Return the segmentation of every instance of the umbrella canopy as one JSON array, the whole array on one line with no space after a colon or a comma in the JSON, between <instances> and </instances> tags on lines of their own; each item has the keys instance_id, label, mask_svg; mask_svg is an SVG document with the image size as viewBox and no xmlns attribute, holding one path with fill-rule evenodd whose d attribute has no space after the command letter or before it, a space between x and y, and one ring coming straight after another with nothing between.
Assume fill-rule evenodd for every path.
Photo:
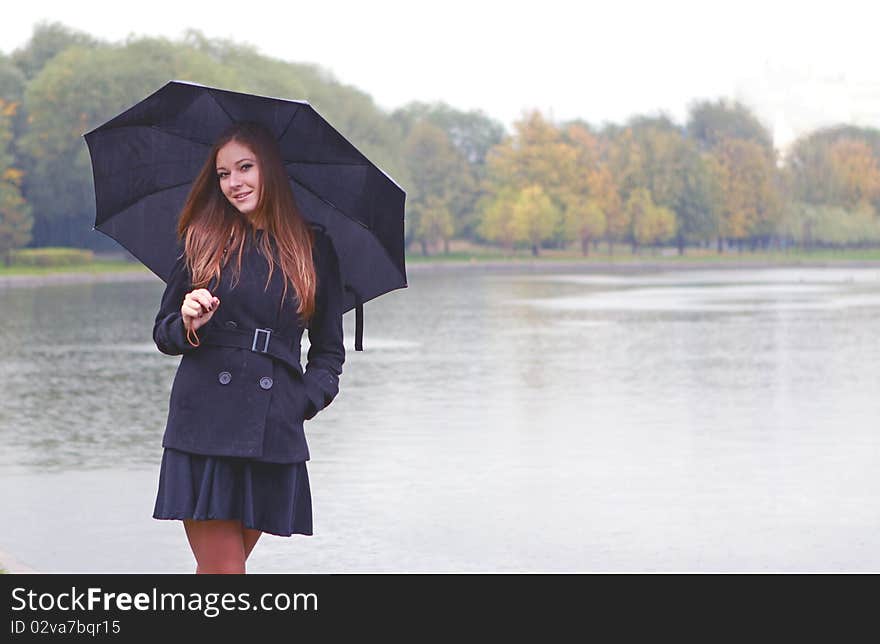
<instances>
[{"instance_id":1,"label":"umbrella canopy","mask_svg":"<svg viewBox=\"0 0 880 644\"><path fill-rule=\"evenodd\" d=\"M334 242L346 291L344 310L357 309L356 348L361 349L362 303L395 289L407 287L404 254L404 190L335 129L307 102L246 94L180 81L171 81L157 91L115 117L84 135L91 156L96 202L95 229L113 238L166 282L180 249L176 236L177 221L187 195L216 138L233 122L257 121L276 137L296 201L306 219L323 227Z\"/></svg>"}]
</instances>

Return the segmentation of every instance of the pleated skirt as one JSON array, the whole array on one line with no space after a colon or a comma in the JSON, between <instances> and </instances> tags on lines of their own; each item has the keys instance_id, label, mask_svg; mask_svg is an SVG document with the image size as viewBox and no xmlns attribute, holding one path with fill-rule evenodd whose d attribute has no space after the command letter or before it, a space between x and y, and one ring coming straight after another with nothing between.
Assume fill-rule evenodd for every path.
<instances>
[{"instance_id":1,"label":"pleated skirt","mask_svg":"<svg viewBox=\"0 0 880 644\"><path fill-rule=\"evenodd\" d=\"M199 520L222 519L240 520L244 527L280 536L290 536L294 534L312 535L312 514L311 495L306 462L285 464L260 462L245 458L201 455L165 448L161 462L157 496L153 515L154 519L192 519Z\"/></svg>"}]
</instances>

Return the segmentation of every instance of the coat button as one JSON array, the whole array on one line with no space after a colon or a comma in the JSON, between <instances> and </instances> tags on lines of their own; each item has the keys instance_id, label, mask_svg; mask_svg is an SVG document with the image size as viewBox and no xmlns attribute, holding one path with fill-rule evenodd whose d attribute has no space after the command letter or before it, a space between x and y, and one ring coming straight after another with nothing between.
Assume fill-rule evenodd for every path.
<instances>
[{"instance_id":1,"label":"coat button","mask_svg":"<svg viewBox=\"0 0 880 644\"><path fill-rule=\"evenodd\" d=\"M220 372L218 377L219 381L222 385L227 385L231 380L231 376L230 372L226 371Z\"/></svg>"},{"instance_id":2,"label":"coat button","mask_svg":"<svg viewBox=\"0 0 880 644\"><path fill-rule=\"evenodd\" d=\"M236 322L230 320L225 323L226 327L234 329L238 326Z\"/></svg>"},{"instance_id":3,"label":"coat button","mask_svg":"<svg viewBox=\"0 0 880 644\"><path fill-rule=\"evenodd\" d=\"M259 382L260 386L265 390L269 389L273 386L273 382L272 378L268 377L262 377Z\"/></svg>"}]
</instances>

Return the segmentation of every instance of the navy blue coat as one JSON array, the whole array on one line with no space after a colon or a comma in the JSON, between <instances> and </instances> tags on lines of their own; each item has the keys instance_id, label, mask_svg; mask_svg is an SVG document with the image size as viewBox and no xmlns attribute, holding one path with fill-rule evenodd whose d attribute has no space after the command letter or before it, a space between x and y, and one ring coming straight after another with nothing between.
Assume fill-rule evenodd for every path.
<instances>
[{"instance_id":1,"label":"navy blue coat","mask_svg":"<svg viewBox=\"0 0 880 644\"><path fill-rule=\"evenodd\" d=\"M166 284L152 334L159 351L169 355L182 355L171 389L163 446L200 454L247 457L262 461L288 463L310 460L302 424L328 405L337 394L345 356L342 321L343 289L337 257L329 236L316 229L313 255L317 277L316 310L308 325L309 347L305 372L300 365L300 343L304 329L296 312L298 299L291 285L282 304L283 275L276 261L268 290L263 291L268 275L268 262L252 242L264 231L248 232L243 253L240 280L231 288L231 263L222 271L220 284L208 289L221 301L211 320L197 331L200 343L196 348L187 341L180 310L185 294L194 289L183 257L179 258Z\"/></svg>"}]
</instances>

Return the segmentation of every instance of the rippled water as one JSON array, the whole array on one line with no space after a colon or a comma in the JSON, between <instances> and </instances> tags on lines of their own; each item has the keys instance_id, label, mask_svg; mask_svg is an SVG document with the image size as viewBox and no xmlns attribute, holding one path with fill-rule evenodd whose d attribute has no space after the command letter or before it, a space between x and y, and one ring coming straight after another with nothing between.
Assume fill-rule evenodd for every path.
<instances>
[{"instance_id":1,"label":"rippled water","mask_svg":"<svg viewBox=\"0 0 880 644\"><path fill-rule=\"evenodd\" d=\"M520 270L417 270L410 273L410 287L366 304L364 352L353 352L351 313L345 319L348 353L340 396L306 428L310 446L315 536L263 537L248 563L251 572L318 571L879 570L880 427L880 271L873 269L690 270L624 275ZM195 567L180 522L151 519L168 395L178 359L157 352L150 333L163 286L157 281L0 289L0 486L0 547L39 571L190 571Z\"/></svg>"}]
</instances>

